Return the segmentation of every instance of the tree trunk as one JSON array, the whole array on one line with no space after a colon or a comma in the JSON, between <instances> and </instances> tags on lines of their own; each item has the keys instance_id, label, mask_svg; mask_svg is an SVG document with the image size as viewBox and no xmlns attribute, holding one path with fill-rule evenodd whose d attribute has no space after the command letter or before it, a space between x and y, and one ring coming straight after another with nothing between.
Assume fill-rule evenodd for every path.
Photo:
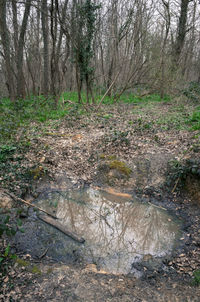
<instances>
[{"instance_id":1,"label":"tree trunk","mask_svg":"<svg viewBox=\"0 0 200 302\"><path fill-rule=\"evenodd\" d=\"M14 101L15 97L14 78L14 73L12 69L11 58L10 40L8 30L6 21L7 9L6 10L7 1L5 0L0 0L0 30L1 40L3 48L4 56L6 71L6 84L8 88L9 96L12 101Z\"/></svg>"},{"instance_id":2,"label":"tree trunk","mask_svg":"<svg viewBox=\"0 0 200 302\"><path fill-rule=\"evenodd\" d=\"M44 63L43 72L43 93L47 96L49 93L49 47L48 28L48 22L47 15L48 11L47 0L43 0L42 3L42 8L41 19L42 23L43 41L44 45L43 56L43 65Z\"/></svg>"},{"instance_id":3,"label":"tree trunk","mask_svg":"<svg viewBox=\"0 0 200 302\"><path fill-rule=\"evenodd\" d=\"M23 71L23 58L24 52L23 54L24 47L24 43L26 30L27 28L28 20L30 13L30 9L32 0L26 0L24 15L23 17L21 29L18 43L17 60L17 97L20 98L24 98L25 96L25 81Z\"/></svg>"},{"instance_id":4,"label":"tree trunk","mask_svg":"<svg viewBox=\"0 0 200 302\"><path fill-rule=\"evenodd\" d=\"M17 12L17 9L16 0L12 0L12 7L13 21L12 19L14 32L13 34L14 42L15 55L17 54L18 50L18 35L19 37L18 28Z\"/></svg>"},{"instance_id":5,"label":"tree trunk","mask_svg":"<svg viewBox=\"0 0 200 302\"><path fill-rule=\"evenodd\" d=\"M169 33L171 21L170 14L169 2L162 0L164 8L165 30L165 31L163 43L161 50L161 74L160 91L160 95L161 99L163 99L166 92L166 83L165 66L165 61L166 55L165 53L167 41Z\"/></svg>"},{"instance_id":6,"label":"tree trunk","mask_svg":"<svg viewBox=\"0 0 200 302\"><path fill-rule=\"evenodd\" d=\"M180 60L181 53L183 48L186 34L187 19L188 9L188 5L191 0L181 0L181 9L177 31L177 36L174 49L174 59L175 67L177 68L179 64Z\"/></svg>"}]
</instances>

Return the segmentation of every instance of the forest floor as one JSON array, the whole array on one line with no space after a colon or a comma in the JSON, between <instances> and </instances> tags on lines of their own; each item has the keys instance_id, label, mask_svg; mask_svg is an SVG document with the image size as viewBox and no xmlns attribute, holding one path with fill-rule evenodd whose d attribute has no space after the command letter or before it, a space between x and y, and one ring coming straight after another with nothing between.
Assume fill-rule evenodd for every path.
<instances>
[{"instance_id":1,"label":"forest floor","mask_svg":"<svg viewBox=\"0 0 200 302\"><path fill-rule=\"evenodd\" d=\"M6 268L0 274L1 282L0 301L85 301L162 302L188 301L196 302L200 301L200 287L192 285L194 271L200 271L200 198L198 189L191 188L191 181L198 187L199 182L191 176L187 177L184 190L181 185L181 178L178 170L188 159L199 162L200 146L200 130L192 131L186 121L194 109L193 105L179 99L172 102L153 102L137 104L122 104L102 106L99 111L81 115L72 114L65 117L61 120L54 120L41 124L33 121L27 128L19 128L16 135L16 142L25 141L24 147L14 151L1 177L1 203L5 202L4 207L19 207L19 203L10 198L9 193L13 193L17 196L34 201L37 196L48 188L66 189L70 187L98 186L104 188L111 187L118 192L133 193L143 200L167 207L184 220L182 248L177 251L167 264L170 268L169 272L156 271L144 275L140 280L131 275L116 275L99 272L94 265L88 265L52 263L43 257L37 261L27 254L19 256L26 261L19 261L14 264L7 259L3 260ZM110 169L106 175L103 169L112 162L117 163L121 162L123 167L128 167L128 173L124 177L122 169ZM25 264L27 259L35 270L30 271ZM0 242L6 246L7 242L4 237Z\"/></svg>"}]
</instances>

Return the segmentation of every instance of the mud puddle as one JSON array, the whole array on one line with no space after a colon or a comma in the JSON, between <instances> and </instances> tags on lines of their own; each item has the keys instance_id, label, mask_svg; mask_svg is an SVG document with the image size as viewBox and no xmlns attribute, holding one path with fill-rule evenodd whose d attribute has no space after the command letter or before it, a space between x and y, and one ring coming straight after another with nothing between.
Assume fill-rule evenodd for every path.
<instances>
[{"instance_id":1,"label":"mud puddle","mask_svg":"<svg viewBox=\"0 0 200 302\"><path fill-rule=\"evenodd\" d=\"M160 263L163 257L170 256L177 243L180 236L180 222L176 219L168 214L166 210L150 204L140 202L125 194L115 194L100 190L90 188L86 189L76 190L66 192L60 191L43 194L37 199L36 204L40 207L56 216L65 229L85 239L84 245L79 243L65 235L60 231L38 219L34 211L23 226L27 231L23 234L18 233L15 238L15 242L19 250L30 253L33 257L40 258L43 254L57 261L90 263L95 264L98 269L109 273L118 274L124 274L133 273L137 276L140 276L140 272L136 270L137 264L143 261L151 262L155 266L155 262Z\"/></svg>"}]
</instances>

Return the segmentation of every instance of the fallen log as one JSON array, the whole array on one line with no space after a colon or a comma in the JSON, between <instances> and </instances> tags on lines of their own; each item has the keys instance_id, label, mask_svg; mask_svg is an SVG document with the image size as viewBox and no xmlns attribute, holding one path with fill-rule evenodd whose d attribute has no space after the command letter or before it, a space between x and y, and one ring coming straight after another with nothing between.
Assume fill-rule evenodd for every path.
<instances>
[{"instance_id":1,"label":"fallen log","mask_svg":"<svg viewBox=\"0 0 200 302\"><path fill-rule=\"evenodd\" d=\"M50 225L54 227L69 237L76 241L80 243L84 243L85 241L85 239L67 230L59 221L54 219L49 216L45 215L38 215L39 219L40 219Z\"/></svg>"},{"instance_id":2,"label":"fallen log","mask_svg":"<svg viewBox=\"0 0 200 302\"><path fill-rule=\"evenodd\" d=\"M31 203L30 202L18 197L17 197L12 193L6 192L6 194L8 194L12 199L16 201L20 201L28 206L35 208L40 211L41 211L55 219L56 219L58 218L54 215L50 213L35 205Z\"/></svg>"}]
</instances>

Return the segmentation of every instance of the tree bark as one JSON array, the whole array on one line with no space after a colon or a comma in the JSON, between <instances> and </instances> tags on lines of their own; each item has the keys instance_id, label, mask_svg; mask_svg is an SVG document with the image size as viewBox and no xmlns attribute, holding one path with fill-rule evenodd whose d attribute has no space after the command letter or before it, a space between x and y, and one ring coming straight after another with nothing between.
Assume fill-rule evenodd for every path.
<instances>
[{"instance_id":1,"label":"tree bark","mask_svg":"<svg viewBox=\"0 0 200 302\"><path fill-rule=\"evenodd\" d=\"M4 56L6 71L6 86L7 84L10 99L13 101L15 100L15 96L14 79L14 73L12 69L11 57L10 40L7 25L6 21L7 11L6 4L7 6L7 1L5 0L0 0L0 30L1 40L3 48Z\"/></svg>"},{"instance_id":2,"label":"tree bark","mask_svg":"<svg viewBox=\"0 0 200 302\"><path fill-rule=\"evenodd\" d=\"M43 65L44 63L43 70L43 92L47 97L49 93L49 47L48 28L48 24L47 13L48 11L47 0L43 0L42 3L42 8L41 19L42 23L43 41L44 45L43 54Z\"/></svg>"},{"instance_id":3,"label":"tree bark","mask_svg":"<svg viewBox=\"0 0 200 302\"><path fill-rule=\"evenodd\" d=\"M184 45L187 28L187 24L188 6L190 1L191 3L191 0L181 0L181 9L180 13L178 26L177 31L177 36L174 49L174 59L175 67L178 67L180 60L181 53Z\"/></svg>"},{"instance_id":4,"label":"tree bark","mask_svg":"<svg viewBox=\"0 0 200 302\"><path fill-rule=\"evenodd\" d=\"M17 97L20 98L24 98L25 96L25 81L23 71L23 62L24 52L25 35L27 27L29 15L30 15L30 9L32 0L26 0L25 9L21 27L21 29L19 37L17 52Z\"/></svg>"}]
</instances>

